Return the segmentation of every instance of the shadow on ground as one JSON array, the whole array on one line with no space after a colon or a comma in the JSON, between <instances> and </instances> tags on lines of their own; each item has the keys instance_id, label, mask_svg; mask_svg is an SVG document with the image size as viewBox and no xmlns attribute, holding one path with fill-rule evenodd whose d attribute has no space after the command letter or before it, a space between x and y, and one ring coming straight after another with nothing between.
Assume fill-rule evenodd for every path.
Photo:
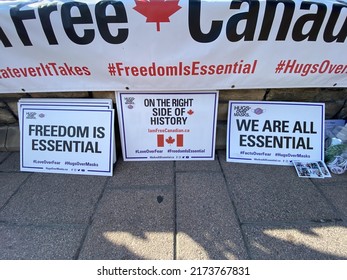
<instances>
[{"instance_id":1,"label":"shadow on ground","mask_svg":"<svg viewBox=\"0 0 347 280\"><path fill-rule=\"evenodd\" d=\"M124 162L119 158L112 177L81 176L75 175L26 173L19 172L19 153L0 153L0 259L102 259L139 260L190 259L194 260L213 259L217 260L228 259L347 259L347 231L346 220L347 176L335 177L324 181L303 180L295 175L290 167L249 165L225 163L224 152L218 152L216 160L205 162Z\"/></svg>"}]
</instances>

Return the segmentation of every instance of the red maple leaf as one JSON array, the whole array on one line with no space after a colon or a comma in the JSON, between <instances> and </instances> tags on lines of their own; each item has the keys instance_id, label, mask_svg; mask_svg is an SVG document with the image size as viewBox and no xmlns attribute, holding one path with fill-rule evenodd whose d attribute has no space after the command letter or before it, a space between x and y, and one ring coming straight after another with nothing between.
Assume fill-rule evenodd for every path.
<instances>
[{"instance_id":1,"label":"red maple leaf","mask_svg":"<svg viewBox=\"0 0 347 280\"><path fill-rule=\"evenodd\" d=\"M165 141L169 144L173 144L175 142L175 138L174 140L170 135Z\"/></svg>"},{"instance_id":2,"label":"red maple leaf","mask_svg":"<svg viewBox=\"0 0 347 280\"><path fill-rule=\"evenodd\" d=\"M146 22L155 22L157 27L157 31L160 31L160 22L170 22L169 17L182 8L178 4L179 0L135 0L136 5L133 9L135 10L147 18Z\"/></svg>"},{"instance_id":3,"label":"red maple leaf","mask_svg":"<svg viewBox=\"0 0 347 280\"><path fill-rule=\"evenodd\" d=\"M191 108L187 113L190 115L194 114L194 112Z\"/></svg>"}]
</instances>

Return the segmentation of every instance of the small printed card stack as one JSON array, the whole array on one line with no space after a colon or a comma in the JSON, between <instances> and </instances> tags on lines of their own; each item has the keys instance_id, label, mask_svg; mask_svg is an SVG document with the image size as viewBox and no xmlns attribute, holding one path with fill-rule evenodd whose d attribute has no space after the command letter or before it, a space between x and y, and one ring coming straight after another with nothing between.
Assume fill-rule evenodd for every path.
<instances>
[{"instance_id":1,"label":"small printed card stack","mask_svg":"<svg viewBox=\"0 0 347 280\"><path fill-rule=\"evenodd\" d=\"M299 177L306 178L322 178L331 177L331 175L326 165L323 161L304 161L306 162L300 161L293 161L296 171Z\"/></svg>"}]
</instances>

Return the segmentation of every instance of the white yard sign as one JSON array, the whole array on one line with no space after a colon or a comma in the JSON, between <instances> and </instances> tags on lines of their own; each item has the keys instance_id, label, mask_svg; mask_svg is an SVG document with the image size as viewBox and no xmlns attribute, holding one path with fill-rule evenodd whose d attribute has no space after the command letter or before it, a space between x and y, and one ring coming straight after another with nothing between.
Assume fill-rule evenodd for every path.
<instances>
[{"instance_id":1,"label":"white yard sign","mask_svg":"<svg viewBox=\"0 0 347 280\"><path fill-rule=\"evenodd\" d=\"M324 160L324 119L325 109L324 104L320 103L267 102L237 101L229 101L227 141L227 161L232 162L285 165L292 165L291 161L315 161Z\"/></svg>"},{"instance_id":2,"label":"white yard sign","mask_svg":"<svg viewBox=\"0 0 347 280\"><path fill-rule=\"evenodd\" d=\"M213 160L215 153L215 139L217 112L218 92L178 92L170 93L166 92L162 93L144 92L119 92L117 95L117 101L123 157L127 161L133 160L137 161L158 160Z\"/></svg>"},{"instance_id":3,"label":"white yard sign","mask_svg":"<svg viewBox=\"0 0 347 280\"><path fill-rule=\"evenodd\" d=\"M52 106L41 104L23 104L19 104L20 112L21 144L20 167L21 171L93 175L112 176L113 172L113 163L115 158L114 151L114 109L97 109L92 106L80 107L78 105L62 106L51 104Z\"/></svg>"}]
</instances>

